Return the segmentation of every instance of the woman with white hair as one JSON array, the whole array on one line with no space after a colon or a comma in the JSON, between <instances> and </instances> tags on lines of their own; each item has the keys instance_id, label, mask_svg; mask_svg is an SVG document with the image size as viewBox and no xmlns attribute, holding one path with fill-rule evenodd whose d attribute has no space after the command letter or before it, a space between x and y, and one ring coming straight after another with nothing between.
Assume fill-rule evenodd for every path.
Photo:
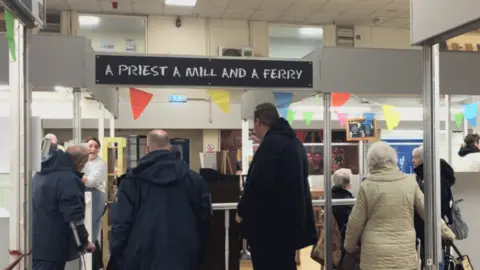
<instances>
[{"instance_id":1,"label":"woman with white hair","mask_svg":"<svg viewBox=\"0 0 480 270\"><path fill-rule=\"evenodd\" d=\"M333 187L332 188L332 199L348 199L353 198L353 194L349 191L351 184L351 179L353 175L351 170L346 168L337 169L332 176ZM350 214L352 209L352 205L343 205L339 206L333 206L332 211L335 218L339 229L341 231L347 223Z\"/></svg>"},{"instance_id":2,"label":"woman with white hair","mask_svg":"<svg viewBox=\"0 0 480 270\"><path fill-rule=\"evenodd\" d=\"M414 211L417 210L421 217L424 218L424 196L413 176L401 173L397 165L397 155L394 149L384 142L376 142L370 148L367 154L367 158L370 174L361 185L347 225L346 237L344 247L347 252L354 252L361 241L361 252L360 269L365 270L393 269L402 270L418 270L418 262L416 248L416 235L414 227ZM441 222L441 230L443 238L454 241L455 236L442 219Z\"/></svg>"}]
</instances>

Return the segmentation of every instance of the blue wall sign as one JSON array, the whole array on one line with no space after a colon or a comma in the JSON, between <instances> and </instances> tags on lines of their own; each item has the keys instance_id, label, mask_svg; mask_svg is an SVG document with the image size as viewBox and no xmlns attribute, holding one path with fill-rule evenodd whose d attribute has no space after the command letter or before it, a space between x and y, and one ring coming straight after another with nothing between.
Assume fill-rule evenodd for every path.
<instances>
[{"instance_id":1,"label":"blue wall sign","mask_svg":"<svg viewBox=\"0 0 480 270\"><path fill-rule=\"evenodd\" d=\"M186 103L187 101L187 97L183 95L170 95L169 98L169 102L172 103Z\"/></svg>"}]
</instances>

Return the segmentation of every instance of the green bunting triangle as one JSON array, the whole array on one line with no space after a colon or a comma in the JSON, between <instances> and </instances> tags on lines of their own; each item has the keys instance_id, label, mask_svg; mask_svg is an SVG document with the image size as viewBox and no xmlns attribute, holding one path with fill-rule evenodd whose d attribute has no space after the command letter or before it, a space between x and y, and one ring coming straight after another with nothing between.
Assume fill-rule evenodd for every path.
<instances>
[{"instance_id":1,"label":"green bunting triangle","mask_svg":"<svg viewBox=\"0 0 480 270\"><path fill-rule=\"evenodd\" d=\"M9 11L5 9L4 14L5 26L6 30L5 35L5 39L7 40L8 46L10 53L11 58L12 56L13 61L16 61L16 55L15 44L16 42L14 36L14 22L15 18L13 16Z\"/></svg>"},{"instance_id":2,"label":"green bunting triangle","mask_svg":"<svg viewBox=\"0 0 480 270\"><path fill-rule=\"evenodd\" d=\"M303 115L304 120L307 126L309 126L311 123L313 116L313 112L304 112Z\"/></svg>"},{"instance_id":3,"label":"green bunting triangle","mask_svg":"<svg viewBox=\"0 0 480 270\"><path fill-rule=\"evenodd\" d=\"M460 112L461 113L456 113L454 116L457 128L459 128L463 125L462 124L464 118L464 114Z\"/></svg>"},{"instance_id":4,"label":"green bunting triangle","mask_svg":"<svg viewBox=\"0 0 480 270\"><path fill-rule=\"evenodd\" d=\"M286 119L289 123L291 126L293 122L295 117L295 112L289 109L287 113Z\"/></svg>"}]
</instances>

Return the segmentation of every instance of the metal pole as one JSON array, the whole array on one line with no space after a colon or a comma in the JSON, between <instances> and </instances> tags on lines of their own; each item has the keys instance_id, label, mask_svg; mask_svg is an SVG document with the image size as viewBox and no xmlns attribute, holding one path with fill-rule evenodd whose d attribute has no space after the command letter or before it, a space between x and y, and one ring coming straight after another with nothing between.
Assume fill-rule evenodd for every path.
<instances>
[{"instance_id":1,"label":"metal pole","mask_svg":"<svg viewBox=\"0 0 480 270\"><path fill-rule=\"evenodd\" d=\"M99 110L98 127L98 138L100 142L103 142L105 126L105 110L104 105L100 102L98 102L99 106Z\"/></svg>"},{"instance_id":2,"label":"metal pole","mask_svg":"<svg viewBox=\"0 0 480 270\"><path fill-rule=\"evenodd\" d=\"M109 137L113 138L114 136L115 138L115 119L112 113L109 120Z\"/></svg>"},{"instance_id":3,"label":"metal pole","mask_svg":"<svg viewBox=\"0 0 480 270\"><path fill-rule=\"evenodd\" d=\"M332 221L332 200L331 191L332 187L331 180L331 170L332 166L331 157L331 114L330 110L331 102L331 93L323 93L323 106L324 114L323 118L324 124L323 135L324 151L323 149L324 157L324 197L325 201L324 214L325 254L325 263L324 270L332 270L333 263L332 252L332 237L331 233L332 229L331 227Z\"/></svg>"},{"instance_id":4,"label":"metal pole","mask_svg":"<svg viewBox=\"0 0 480 270\"><path fill-rule=\"evenodd\" d=\"M73 91L73 141L76 145L77 144L81 143L81 89L79 88L74 88Z\"/></svg>"},{"instance_id":5,"label":"metal pole","mask_svg":"<svg viewBox=\"0 0 480 270\"><path fill-rule=\"evenodd\" d=\"M252 143L249 142L249 121L248 119L244 119L243 121L242 119L242 128L241 132L242 136L242 174L246 175L248 173L249 165L249 158L248 153L252 150L247 147L252 147Z\"/></svg>"},{"instance_id":6,"label":"metal pole","mask_svg":"<svg viewBox=\"0 0 480 270\"><path fill-rule=\"evenodd\" d=\"M225 270L228 270L229 268L229 236L230 218L230 210L226 209L228 210L223 211L225 212Z\"/></svg>"},{"instance_id":7,"label":"metal pole","mask_svg":"<svg viewBox=\"0 0 480 270\"><path fill-rule=\"evenodd\" d=\"M438 45L435 45L433 50L431 46L424 46L422 50L423 56L423 98L424 106L423 110L424 114L424 182L425 188L424 192L425 196L425 242L422 244L425 249L425 265L427 270L434 270L438 269L441 248L439 224L438 219L440 218L438 202L440 176L437 144L439 120L436 114L439 106L438 57Z\"/></svg>"},{"instance_id":8,"label":"metal pole","mask_svg":"<svg viewBox=\"0 0 480 270\"><path fill-rule=\"evenodd\" d=\"M359 173L360 179L362 179L365 173L364 168L364 159L363 155L364 151L364 141L360 141L359 144L358 150L359 160Z\"/></svg>"},{"instance_id":9,"label":"metal pole","mask_svg":"<svg viewBox=\"0 0 480 270\"><path fill-rule=\"evenodd\" d=\"M25 228L25 251L28 251L32 249L32 240L33 236L32 231L33 226L32 221L33 212L32 207L32 203L33 186L32 184L33 170L31 154L38 151L32 149L32 145L37 145L32 143L33 138L32 129L32 117L31 113L32 89L29 83L29 46L31 39L32 30L25 27L23 27L24 40L23 67L24 79L23 77L24 89L24 100L23 102L24 106L25 136L24 141L25 148L24 157L25 178L24 189L24 212L25 220L24 224ZM25 259L25 269L32 269L32 263L31 256L27 256Z\"/></svg>"},{"instance_id":10,"label":"metal pole","mask_svg":"<svg viewBox=\"0 0 480 270\"><path fill-rule=\"evenodd\" d=\"M445 120L445 139L444 144L447 147L446 160L449 164L452 164L452 156L451 129L451 119L452 121L451 114L451 96L449 95L445 95L444 99L445 103L445 113L446 111Z\"/></svg>"}]
</instances>

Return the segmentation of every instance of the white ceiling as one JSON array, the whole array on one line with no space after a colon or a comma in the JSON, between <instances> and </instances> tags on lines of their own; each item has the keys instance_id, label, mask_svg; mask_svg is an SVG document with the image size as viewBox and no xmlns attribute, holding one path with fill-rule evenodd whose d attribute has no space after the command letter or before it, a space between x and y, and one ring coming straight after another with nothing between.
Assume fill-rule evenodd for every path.
<instances>
[{"instance_id":1,"label":"white ceiling","mask_svg":"<svg viewBox=\"0 0 480 270\"><path fill-rule=\"evenodd\" d=\"M83 12L141 15L162 15L195 16L218 18L237 19L263 20L272 22L283 23L310 24L315 25L330 24L334 22L338 25L373 25L382 27L403 28L409 27L409 0L198 0L196 7L192 8L184 7L166 7L163 0L118 0L118 8L113 10L111 1L103 0L47 0L47 8L52 9L65 9ZM376 18L380 18L381 23L373 24L372 21Z\"/></svg>"}]
</instances>

